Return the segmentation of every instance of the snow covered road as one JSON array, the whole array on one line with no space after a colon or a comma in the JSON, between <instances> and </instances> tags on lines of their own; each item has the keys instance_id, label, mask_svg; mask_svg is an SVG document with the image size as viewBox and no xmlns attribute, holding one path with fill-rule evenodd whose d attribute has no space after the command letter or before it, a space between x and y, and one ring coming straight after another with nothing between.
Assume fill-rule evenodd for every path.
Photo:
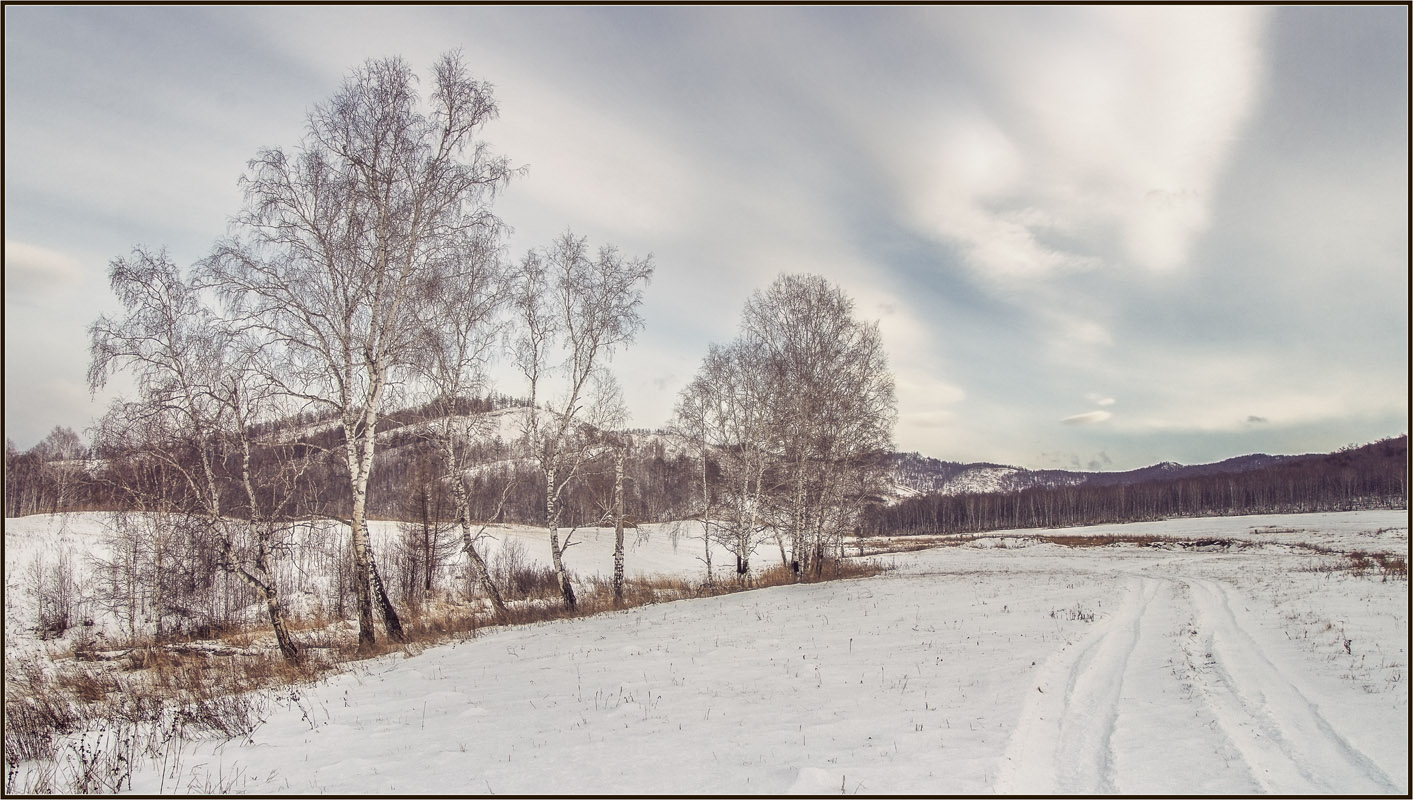
<instances>
[{"instance_id":1,"label":"snow covered road","mask_svg":"<svg viewBox=\"0 0 1413 800\"><path fill-rule=\"evenodd\" d=\"M998 793L1039 794L1063 793L1186 794L1221 792L1295 794L1322 793L1400 793L1404 790L1321 715L1320 704L1299 687L1306 681L1271 659L1247 613L1236 611L1250 604L1229 585L1215 580L1128 576L1119 612L1096 624L1083 640L1061 649L1047 661L1007 747L995 787ZM1212 757L1197 762L1177 754L1210 753Z\"/></svg>"}]
</instances>

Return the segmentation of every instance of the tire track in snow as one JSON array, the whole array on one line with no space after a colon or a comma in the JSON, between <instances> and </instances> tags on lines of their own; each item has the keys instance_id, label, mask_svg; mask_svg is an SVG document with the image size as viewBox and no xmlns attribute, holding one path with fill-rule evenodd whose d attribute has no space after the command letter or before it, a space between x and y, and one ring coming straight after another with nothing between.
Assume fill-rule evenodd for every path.
<instances>
[{"instance_id":1,"label":"tire track in snow","mask_svg":"<svg viewBox=\"0 0 1413 800\"><path fill-rule=\"evenodd\" d=\"M994 788L999 794L1116 793L1112 739L1120 708L1124 675L1139 638L1140 622L1161 585L1161 580L1133 577L1115 615L1099 623L1078 645L1063 649L1044 663L1035 693L1027 704L1008 743Z\"/></svg>"},{"instance_id":2,"label":"tire track in snow","mask_svg":"<svg viewBox=\"0 0 1413 800\"><path fill-rule=\"evenodd\" d=\"M1201 638L1193 660L1198 666L1199 685L1220 726L1242 756L1262 790L1274 793L1402 793L1382 770L1331 726L1317 708L1266 654L1235 613L1228 590L1215 581L1189 580Z\"/></svg>"}]
</instances>

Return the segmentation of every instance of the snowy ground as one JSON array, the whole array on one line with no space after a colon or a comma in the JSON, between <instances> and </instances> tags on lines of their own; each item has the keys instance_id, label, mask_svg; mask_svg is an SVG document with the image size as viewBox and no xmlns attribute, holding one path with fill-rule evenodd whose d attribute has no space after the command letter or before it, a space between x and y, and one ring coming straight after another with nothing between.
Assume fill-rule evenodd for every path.
<instances>
[{"instance_id":1,"label":"snowy ground","mask_svg":"<svg viewBox=\"0 0 1413 800\"><path fill-rule=\"evenodd\" d=\"M191 743L177 765L139 764L132 781L138 793L189 786L258 793L849 793L1408 793L1408 582L1320 569L1344 562L1297 545L1408 554L1407 513L1402 511L1196 520L1105 527L1102 532L1186 539L1225 537L1257 543L1203 548L1120 546L1085 548L1036 543L1029 532L1002 533L960 546L887 556L898 568L879 577L662 604L593 618L490 631L473 640L373 661L268 704L268 719L247 740ZM639 545L639 564L660 558L661 571L700 572L690 539L673 551L665 533Z\"/></svg>"},{"instance_id":2,"label":"snowy ground","mask_svg":"<svg viewBox=\"0 0 1413 800\"><path fill-rule=\"evenodd\" d=\"M96 578L96 560L112 558L108 537L116 516L106 511L33 516L4 519L5 641L7 656L23 650L71 651L75 637L100 635L110 641L123 635L123 625L91 598ZM293 533L302 545L293 549L298 557L280 562L280 585L286 604L297 614L313 615L332 604L331 566L347 540L346 527L327 521L314 530L301 527ZM647 525L625 531L625 572L628 577L687 576L699 581L704 574L705 559L700 522ZM36 634L38 613L34 587L36 570L47 574L65 553L76 584L75 625L64 638L43 643ZM545 528L494 525L486 528L477 546L493 567L502 560L515 559L533 567L550 567L548 536ZM613 528L586 528L574 530L560 529L561 538L571 536L564 563L580 582L606 580L612 575L615 534ZM369 529L388 581L394 584L392 558L401 529L398 522L372 521ZM735 559L723 547L713 545L712 566L721 581L735 579ZM439 586L465 585L466 559L458 556L439 571ZM255 603L246 615L253 625L262 625L265 620L263 607ZM758 553L757 567L779 562L774 550ZM93 620L93 626L81 627L76 623L82 619Z\"/></svg>"}]
</instances>

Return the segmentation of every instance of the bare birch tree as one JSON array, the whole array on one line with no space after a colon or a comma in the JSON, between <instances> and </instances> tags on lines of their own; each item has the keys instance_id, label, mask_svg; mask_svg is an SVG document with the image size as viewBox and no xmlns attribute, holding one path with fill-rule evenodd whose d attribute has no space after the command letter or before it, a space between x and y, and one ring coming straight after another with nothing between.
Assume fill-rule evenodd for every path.
<instances>
[{"instance_id":1,"label":"bare birch tree","mask_svg":"<svg viewBox=\"0 0 1413 800\"><path fill-rule=\"evenodd\" d=\"M703 515L710 521L712 495L718 497L718 541L735 556L738 583L748 580L751 560L764 532L764 509L775 482L771 398L757 351L746 341L739 339L728 346L712 345L697 374L678 400L677 426L696 440L701 449L701 475L704 498ZM710 455L715 455L719 468L714 474L709 471Z\"/></svg>"},{"instance_id":2,"label":"bare birch tree","mask_svg":"<svg viewBox=\"0 0 1413 800\"><path fill-rule=\"evenodd\" d=\"M563 560L564 551L572 544L572 530L560 541L563 493L606 443L596 432L614 423L622 408L616 386L604 369L617 347L631 341L643 323L637 309L653 269L650 256L638 259L625 258L612 246L601 247L596 258L588 250L587 239L566 232L544 251L527 253L517 272L513 299L518 324L513 346L517 365L528 381L531 404L523 435L544 479L544 507L553 564L566 608L574 609L578 602ZM545 397L546 383L557 380L562 391L550 398ZM543 402L550 412L541 418L539 403Z\"/></svg>"},{"instance_id":3,"label":"bare birch tree","mask_svg":"<svg viewBox=\"0 0 1413 800\"><path fill-rule=\"evenodd\" d=\"M474 532L471 516L471 496L467 485L465 447L468 438L475 434L476 418L457 416L457 402L486 387L486 368L493 357L499 326L496 320L508 296L508 285L491 240L483 240L481 250L466 253L472 259L455 282L430 282L421 288L426 295L418 306L431 312L419 316L422 342L415 357L419 377L431 394L430 407L438 410L428 432L439 451L444 471L443 478L451 488L464 552L471 562L473 574L497 615L503 617L509 612L476 543L488 523L501 515L514 480L513 472L507 479L498 509Z\"/></svg>"},{"instance_id":4,"label":"bare birch tree","mask_svg":"<svg viewBox=\"0 0 1413 800\"><path fill-rule=\"evenodd\" d=\"M115 259L110 266L110 284L126 312L120 320L102 316L90 327L91 361L88 377L91 389L102 388L115 368L130 369L138 390L138 400L118 403L105 420L106 434L112 440L124 440L137 457L156 461L180 479L178 488L189 502L177 502L171 492L137 486L130 487L168 515L190 508L217 545L220 566L244 580L263 597L283 656L291 662L299 657L276 586L271 551L283 508L266 508L258 501L252 469L251 417L259 413L258 391L251 386L252 370L234 335L201 303L197 290L185 281L164 251L154 253L138 248L129 259ZM230 508L223 506L224 487L232 480L225 463L232 456L239 464L236 478L247 500L244 519L232 517ZM236 557L237 541L254 539L249 558Z\"/></svg>"},{"instance_id":5,"label":"bare birch tree","mask_svg":"<svg viewBox=\"0 0 1413 800\"><path fill-rule=\"evenodd\" d=\"M452 286L473 268L475 253L502 228L489 206L512 172L504 158L492 154L478 132L498 114L491 86L472 78L456 53L436 61L431 94L424 104L411 68L401 58L370 60L352 72L334 96L310 111L306 135L296 150L261 149L244 176L245 206L234 222L235 236L221 243L204 263L204 279L220 292L236 322L260 337L277 368L269 374L286 394L334 411L344 432L344 459L352 500L349 518L355 564L360 650L366 652L375 644L373 603L376 599L389 635L398 639L402 625L377 575L367 527L367 487L376 448L377 426L389 392L407 370L420 339L416 319L435 313L430 285Z\"/></svg>"}]
</instances>

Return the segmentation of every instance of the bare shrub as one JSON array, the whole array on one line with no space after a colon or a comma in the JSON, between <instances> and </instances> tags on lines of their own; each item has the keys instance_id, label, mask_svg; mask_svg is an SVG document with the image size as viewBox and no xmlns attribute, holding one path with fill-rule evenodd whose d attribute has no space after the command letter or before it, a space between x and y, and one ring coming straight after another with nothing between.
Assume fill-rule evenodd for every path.
<instances>
[{"instance_id":1,"label":"bare shrub","mask_svg":"<svg viewBox=\"0 0 1413 800\"><path fill-rule=\"evenodd\" d=\"M797 575L789 567L778 565L754 574L750 580L750 586L756 588L797 583L812 583L846 579L867 577L883 573L892 567L871 560L863 560L850 558L841 559L826 556L818 560L816 568L804 571Z\"/></svg>"},{"instance_id":2,"label":"bare shrub","mask_svg":"<svg viewBox=\"0 0 1413 800\"><path fill-rule=\"evenodd\" d=\"M114 794L132 788L131 778L137 733L132 726L118 724L113 726L106 726L82 735L68 746L70 758L66 760L67 791L74 794Z\"/></svg>"},{"instance_id":3,"label":"bare shrub","mask_svg":"<svg viewBox=\"0 0 1413 800\"><path fill-rule=\"evenodd\" d=\"M498 553L493 557L490 569L493 581L502 588L506 600L538 600L559 597L561 589L559 579L554 570L548 567L538 567L528 561L523 544L519 540L507 537L502 543Z\"/></svg>"},{"instance_id":4,"label":"bare shrub","mask_svg":"<svg viewBox=\"0 0 1413 800\"><path fill-rule=\"evenodd\" d=\"M46 565L42 555L37 554L27 570L27 591L37 603L36 629L41 639L57 638L63 635L74 622L79 600L79 592L71 556L67 550L62 550L53 565Z\"/></svg>"},{"instance_id":5,"label":"bare shrub","mask_svg":"<svg viewBox=\"0 0 1413 800\"><path fill-rule=\"evenodd\" d=\"M1312 552L1331 557L1301 568L1300 571L1331 574L1336 573L1347 573L1357 577L1379 577L1382 581L1395 580L1408 580L1408 570L1407 557L1401 554L1381 552L1368 553L1363 551L1341 552L1320 546L1305 544L1299 546Z\"/></svg>"},{"instance_id":6,"label":"bare shrub","mask_svg":"<svg viewBox=\"0 0 1413 800\"><path fill-rule=\"evenodd\" d=\"M1373 555L1374 562L1378 565L1385 579L1391 577L1397 579L1408 580L1408 567L1407 558L1402 555L1382 553L1377 553Z\"/></svg>"},{"instance_id":7,"label":"bare shrub","mask_svg":"<svg viewBox=\"0 0 1413 800\"><path fill-rule=\"evenodd\" d=\"M1096 612L1077 603L1073 608L1052 609L1048 615L1053 619L1057 619L1090 623L1096 619Z\"/></svg>"}]
</instances>

